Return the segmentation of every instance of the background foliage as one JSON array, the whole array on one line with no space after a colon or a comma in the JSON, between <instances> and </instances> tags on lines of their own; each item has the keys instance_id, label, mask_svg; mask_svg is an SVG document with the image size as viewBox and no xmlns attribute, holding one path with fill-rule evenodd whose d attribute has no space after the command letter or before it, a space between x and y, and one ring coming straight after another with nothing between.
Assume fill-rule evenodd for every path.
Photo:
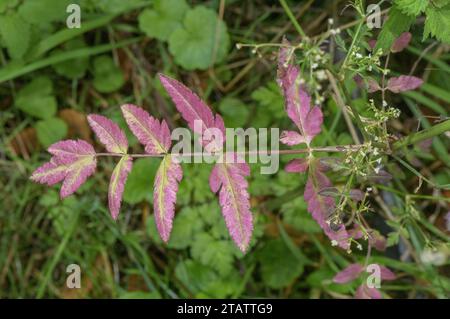
<instances>
[{"instance_id":1,"label":"background foliage","mask_svg":"<svg viewBox=\"0 0 450 319\"><path fill-rule=\"evenodd\" d=\"M48 189L28 181L29 174L47 158L44 148L63 138L82 138L90 142L94 140L85 117L88 113L99 113L114 119L125 130L135 152L142 151L121 117L119 106L125 103L139 104L157 117L167 119L172 127L183 125L156 76L157 72L164 72L184 81L221 113L229 127L288 127L289 121L285 116L282 96L275 82L276 49L236 50L236 43L279 43L284 33L295 44L299 37L278 1L100 0L0 0L0 188L0 297L118 298L239 297L343 298L354 295L357 283L338 285L332 282L333 276L351 262L365 259L364 253L354 252L349 255L332 247L308 213L303 199L304 177L282 171L275 175L260 175L258 165L253 165L250 186L252 209L256 222L250 252L244 256L233 244L228 234L216 199L208 187L208 165L184 165L185 176L180 186L173 232L167 246L158 237L151 209L153 178L159 163L157 159L138 159L126 185L123 208L118 221L113 222L106 208L107 184L115 159L102 159L99 164L101 173L92 178L72 197L60 201L57 187ZM400 278L382 288L388 297L448 297L450 289L449 271L448 222L443 218L448 210L449 192L424 185L416 192L420 179L409 170L392 161L393 181L388 185L379 185L381 203L390 207L394 217L387 221L378 215L380 202L374 200L372 221L387 238L389 248L372 259L390 267ZM402 118L391 122L389 128L398 136L406 135L448 116L450 81L450 6L448 1L420 1L398 0L379 34L377 46L384 47L402 32L411 29L413 39L408 50L392 58L391 70L406 75L413 69L427 82L417 91L407 92L395 98L395 105L402 110ZM327 18L333 18L335 25L342 26L342 40L351 43L357 16L353 10L345 8L347 1L290 1L289 5L309 37L319 35L327 30ZM427 153L416 147L409 149L405 157L419 172L439 185L449 184L448 134L434 139L431 151ZM350 144L352 140L339 108L331 97L323 103L325 122L323 132L314 141L319 146ZM65 288L66 266L73 263L79 264L83 272L82 288L76 291ZM82 28L66 29L66 5L78 2L82 9ZM368 96L354 96L355 104L363 116ZM344 79L344 85L351 91L355 89L354 79ZM331 175L335 185L345 184L343 177ZM431 263L423 254L432 254ZM282 165L291 158L282 157Z\"/></svg>"}]
</instances>

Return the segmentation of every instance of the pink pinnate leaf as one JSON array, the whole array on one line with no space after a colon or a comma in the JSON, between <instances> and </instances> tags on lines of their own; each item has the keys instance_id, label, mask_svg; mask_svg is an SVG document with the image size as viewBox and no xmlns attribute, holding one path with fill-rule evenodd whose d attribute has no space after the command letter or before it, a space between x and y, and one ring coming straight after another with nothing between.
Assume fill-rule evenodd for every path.
<instances>
[{"instance_id":1,"label":"pink pinnate leaf","mask_svg":"<svg viewBox=\"0 0 450 319\"><path fill-rule=\"evenodd\" d=\"M247 250L253 230L253 222L250 207L249 194L247 190L248 184L244 176L250 175L250 169L247 163L217 163L214 167L211 173L209 180L211 190L215 193L219 192L219 202L222 209L222 214L231 237L242 252Z\"/></svg>"},{"instance_id":2,"label":"pink pinnate leaf","mask_svg":"<svg viewBox=\"0 0 450 319\"><path fill-rule=\"evenodd\" d=\"M291 146L300 144L306 142L305 138L297 132L295 131L284 131L281 133L280 140L281 142L286 145Z\"/></svg>"},{"instance_id":3,"label":"pink pinnate leaf","mask_svg":"<svg viewBox=\"0 0 450 319\"><path fill-rule=\"evenodd\" d=\"M409 44L411 40L412 36L410 32L404 32L395 40L391 48L391 52L395 53L403 51Z\"/></svg>"},{"instance_id":4,"label":"pink pinnate leaf","mask_svg":"<svg viewBox=\"0 0 450 319\"><path fill-rule=\"evenodd\" d=\"M331 181L316 167L311 167L304 193L304 198L308 206L308 210L312 215L312 216L330 239L338 244L342 249L349 249L349 244L348 240L349 236L343 224L337 225L337 229L332 229L328 220L330 216L334 213L335 205L335 201L332 197L320 195L320 191L325 188L332 187Z\"/></svg>"},{"instance_id":5,"label":"pink pinnate leaf","mask_svg":"<svg viewBox=\"0 0 450 319\"><path fill-rule=\"evenodd\" d=\"M355 296L356 299L382 299L382 296L379 290L375 288L370 288L365 284L367 283L364 283L360 285L357 290Z\"/></svg>"},{"instance_id":6,"label":"pink pinnate leaf","mask_svg":"<svg viewBox=\"0 0 450 319\"><path fill-rule=\"evenodd\" d=\"M280 52L279 56L278 71L278 77L277 81L283 92L287 114L292 121L296 124L305 143L309 144L316 135L320 133L323 120L323 115L321 109L317 106L311 107L311 99L302 85L298 83L299 73L299 68L288 63L284 57L286 48L283 48Z\"/></svg>"},{"instance_id":7,"label":"pink pinnate leaf","mask_svg":"<svg viewBox=\"0 0 450 319\"><path fill-rule=\"evenodd\" d=\"M118 217L119 213L124 189L127 177L130 172L132 168L132 157L128 155L124 155L120 160L114 169L111 177L108 192L108 200L109 208L111 215L114 220Z\"/></svg>"},{"instance_id":8,"label":"pink pinnate leaf","mask_svg":"<svg viewBox=\"0 0 450 319\"><path fill-rule=\"evenodd\" d=\"M307 159L301 158L297 158L299 159L294 159L289 162L285 167L285 171L291 173L301 173L306 172L307 169L309 164Z\"/></svg>"},{"instance_id":9,"label":"pink pinnate leaf","mask_svg":"<svg viewBox=\"0 0 450 319\"><path fill-rule=\"evenodd\" d=\"M53 156L51 160L34 171L30 178L34 181L50 185L63 181L60 193L62 198L69 196L73 193L85 182L87 178L95 172L96 166L96 154L94 148L88 143L82 140L64 140L51 145L48 150Z\"/></svg>"},{"instance_id":10,"label":"pink pinnate leaf","mask_svg":"<svg viewBox=\"0 0 450 319\"><path fill-rule=\"evenodd\" d=\"M143 109L131 104L128 104L121 106L122 113L130 129L137 138L141 144L145 146L146 153L151 154L160 154L167 153L171 145L171 140L170 131L167 123L163 120L160 122L151 116Z\"/></svg>"},{"instance_id":11,"label":"pink pinnate leaf","mask_svg":"<svg viewBox=\"0 0 450 319\"><path fill-rule=\"evenodd\" d=\"M100 115L92 114L87 117L89 124L94 132L95 132L100 141L106 148L108 152L126 154L128 147L128 142L126 138L125 133L120 129L118 125L109 119Z\"/></svg>"},{"instance_id":12,"label":"pink pinnate leaf","mask_svg":"<svg viewBox=\"0 0 450 319\"><path fill-rule=\"evenodd\" d=\"M206 103L200 99L197 95L184 85L176 80L162 74L159 74L160 80L162 84L168 93L176 107L188 125L194 132L203 136L205 130L215 128L220 130L225 137L225 127L222 119L219 114L214 115ZM216 145L216 149L220 149L224 145ZM204 140L206 144L210 141ZM195 124L197 121L199 124Z\"/></svg>"},{"instance_id":13,"label":"pink pinnate leaf","mask_svg":"<svg viewBox=\"0 0 450 319\"><path fill-rule=\"evenodd\" d=\"M411 76L402 75L402 76L390 78L387 85L387 89L394 93L398 93L413 90L419 87L423 84L423 80L417 77Z\"/></svg>"},{"instance_id":14,"label":"pink pinnate leaf","mask_svg":"<svg viewBox=\"0 0 450 319\"><path fill-rule=\"evenodd\" d=\"M157 172L154 183L154 192L153 197L155 221L160 235L164 242L168 242L172 228L173 221L175 210L176 197L178 190L178 185L183 176L181 165L173 160L173 159L170 155L166 155L162 161Z\"/></svg>"},{"instance_id":15,"label":"pink pinnate leaf","mask_svg":"<svg viewBox=\"0 0 450 319\"><path fill-rule=\"evenodd\" d=\"M359 277L359 275L363 272L364 268L361 264L360 264L354 263L356 264L351 264L344 269L338 273L337 273L333 279L333 282L340 284L344 284L352 281Z\"/></svg>"}]
</instances>

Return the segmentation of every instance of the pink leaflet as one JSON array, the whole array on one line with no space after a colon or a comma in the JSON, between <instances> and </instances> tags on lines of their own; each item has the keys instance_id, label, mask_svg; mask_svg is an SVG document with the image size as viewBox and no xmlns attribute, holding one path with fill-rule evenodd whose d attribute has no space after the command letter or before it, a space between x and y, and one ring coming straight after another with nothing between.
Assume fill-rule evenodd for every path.
<instances>
[{"instance_id":1,"label":"pink leaflet","mask_svg":"<svg viewBox=\"0 0 450 319\"><path fill-rule=\"evenodd\" d=\"M385 251L387 243L386 238L377 231L376 232L375 230L370 233L369 242L370 245L379 251Z\"/></svg>"},{"instance_id":2,"label":"pink leaflet","mask_svg":"<svg viewBox=\"0 0 450 319\"><path fill-rule=\"evenodd\" d=\"M391 52L395 53L403 51L409 44L412 37L411 33L409 32L404 32L395 40L391 48Z\"/></svg>"},{"instance_id":3,"label":"pink leaflet","mask_svg":"<svg viewBox=\"0 0 450 319\"><path fill-rule=\"evenodd\" d=\"M356 264L351 264L344 269L338 273L337 273L333 279L333 282L340 284L344 284L352 281L359 277L359 275L363 272L364 268L361 264L354 263Z\"/></svg>"},{"instance_id":4,"label":"pink leaflet","mask_svg":"<svg viewBox=\"0 0 450 319\"><path fill-rule=\"evenodd\" d=\"M37 183L46 184L50 186L60 182L66 177L67 173L67 167L64 165L59 165L53 161L45 163L34 171L31 176L30 179Z\"/></svg>"},{"instance_id":5,"label":"pink leaflet","mask_svg":"<svg viewBox=\"0 0 450 319\"><path fill-rule=\"evenodd\" d=\"M397 278L396 276L391 270L384 266L379 266L380 268L380 272L381 280L391 281L396 279Z\"/></svg>"},{"instance_id":6,"label":"pink leaflet","mask_svg":"<svg viewBox=\"0 0 450 319\"><path fill-rule=\"evenodd\" d=\"M72 194L86 181L88 177L95 173L96 165L96 156L83 156L74 162L69 166L68 171L61 188L60 193L61 198L64 198Z\"/></svg>"},{"instance_id":7,"label":"pink leaflet","mask_svg":"<svg viewBox=\"0 0 450 319\"><path fill-rule=\"evenodd\" d=\"M374 79L370 78L369 77L367 84L368 82L368 91L369 93L373 93L378 91L382 89L381 88L380 86Z\"/></svg>"},{"instance_id":8,"label":"pink leaflet","mask_svg":"<svg viewBox=\"0 0 450 319\"><path fill-rule=\"evenodd\" d=\"M217 163L212 170L209 180L211 190L215 193L219 192L219 202L222 209L222 213L229 232L233 240L242 252L246 252L250 241L253 230L253 220L250 208L250 197L247 190L248 184L244 176L250 175L250 169L247 163Z\"/></svg>"},{"instance_id":9,"label":"pink leaflet","mask_svg":"<svg viewBox=\"0 0 450 319\"><path fill-rule=\"evenodd\" d=\"M180 164L173 161L171 156L167 155L163 159L157 172L154 183L154 191L153 198L155 219L158 231L164 242L168 242L172 228L173 221L175 210L176 197L178 190L178 185L184 175Z\"/></svg>"},{"instance_id":10,"label":"pink leaflet","mask_svg":"<svg viewBox=\"0 0 450 319\"><path fill-rule=\"evenodd\" d=\"M146 153L151 154L160 154L167 153L171 145L171 137L169 128L165 120L159 121L151 116L143 109L131 104L121 105L122 113L130 129L137 138L141 144L145 146Z\"/></svg>"},{"instance_id":11,"label":"pink leaflet","mask_svg":"<svg viewBox=\"0 0 450 319\"><path fill-rule=\"evenodd\" d=\"M126 154L128 147L128 142L126 138L125 133L120 129L118 125L109 119L100 115L92 114L87 117L89 124L93 130L96 134L101 143L105 146L108 152Z\"/></svg>"},{"instance_id":12,"label":"pink leaflet","mask_svg":"<svg viewBox=\"0 0 450 319\"><path fill-rule=\"evenodd\" d=\"M197 95L184 85L176 80L159 73L160 81L168 93L176 107L188 125L194 132L203 136L206 129L217 128L222 132L223 137L223 141L225 141L225 129L223 121L219 114L214 117L214 116L210 108ZM220 149L224 145L217 145L215 149ZM195 125L195 121L199 121L199 125ZM208 144L207 140L204 144Z\"/></svg>"},{"instance_id":13,"label":"pink leaflet","mask_svg":"<svg viewBox=\"0 0 450 319\"><path fill-rule=\"evenodd\" d=\"M402 76L390 78L387 85L387 89L394 93L398 93L406 91L413 90L419 87L423 84L423 80L417 77L411 76L402 75Z\"/></svg>"},{"instance_id":14,"label":"pink leaflet","mask_svg":"<svg viewBox=\"0 0 450 319\"><path fill-rule=\"evenodd\" d=\"M52 145L46 150L51 154L58 158L64 158L68 160L72 159L73 160L77 158L81 155L95 155L95 151L91 144L83 140L65 140L57 142Z\"/></svg>"},{"instance_id":15,"label":"pink leaflet","mask_svg":"<svg viewBox=\"0 0 450 319\"><path fill-rule=\"evenodd\" d=\"M382 299L382 295L381 295L380 291L375 288L370 288L365 284L367 283L364 283L360 285L357 290L355 296L356 299Z\"/></svg>"},{"instance_id":16,"label":"pink leaflet","mask_svg":"<svg viewBox=\"0 0 450 319\"><path fill-rule=\"evenodd\" d=\"M334 231L327 222L329 215L332 214L335 208L335 202L333 198L328 196L323 196L319 194L320 190L328 187L332 187L330 180L321 172L316 168L310 170L304 193L304 198L308 205L308 210L312 215L312 216L324 231L325 233L331 240L336 241L341 248L346 249L350 248L348 240L349 236L343 224L340 225L338 229Z\"/></svg>"},{"instance_id":17,"label":"pink leaflet","mask_svg":"<svg viewBox=\"0 0 450 319\"><path fill-rule=\"evenodd\" d=\"M318 106L311 107L311 99L303 87L297 81L299 75L299 71L298 67L289 64L286 60L286 49L282 48L279 53L278 74L277 82L280 86L283 92L287 113L290 119L296 124L305 143L309 144L316 135L320 133L323 120L323 116L322 112Z\"/></svg>"},{"instance_id":18,"label":"pink leaflet","mask_svg":"<svg viewBox=\"0 0 450 319\"><path fill-rule=\"evenodd\" d=\"M307 159L303 158L297 158L299 159L294 159L289 162L285 167L285 171L291 173L302 173L307 171L309 164Z\"/></svg>"},{"instance_id":19,"label":"pink leaflet","mask_svg":"<svg viewBox=\"0 0 450 319\"><path fill-rule=\"evenodd\" d=\"M62 198L66 197L74 192L84 183L87 178L95 172L96 166L96 154L94 148L88 143L82 140L64 140L51 145L48 150L53 156L49 162L40 167L32 174L31 179L37 182L52 185L64 180L60 194Z\"/></svg>"},{"instance_id":20,"label":"pink leaflet","mask_svg":"<svg viewBox=\"0 0 450 319\"><path fill-rule=\"evenodd\" d=\"M125 154L120 160L114 169L111 177L108 192L108 203L110 212L113 219L116 220L119 214L122 198L123 193L127 177L130 172L132 168L132 157Z\"/></svg>"},{"instance_id":21,"label":"pink leaflet","mask_svg":"<svg viewBox=\"0 0 450 319\"><path fill-rule=\"evenodd\" d=\"M302 143L306 143L306 141L304 137L297 132L295 131L282 131L280 138L280 141L284 144L290 146L297 145Z\"/></svg>"}]
</instances>

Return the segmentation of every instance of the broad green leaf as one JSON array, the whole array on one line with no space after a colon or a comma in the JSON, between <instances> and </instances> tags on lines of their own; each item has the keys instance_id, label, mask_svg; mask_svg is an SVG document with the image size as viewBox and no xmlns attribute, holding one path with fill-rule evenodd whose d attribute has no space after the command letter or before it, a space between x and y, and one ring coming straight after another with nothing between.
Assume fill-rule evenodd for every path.
<instances>
[{"instance_id":1,"label":"broad green leaf","mask_svg":"<svg viewBox=\"0 0 450 319\"><path fill-rule=\"evenodd\" d=\"M415 17L416 16L423 12L427 7L430 1L428 0L395 0L395 3L400 10L405 14L410 15Z\"/></svg>"},{"instance_id":2,"label":"broad green leaf","mask_svg":"<svg viewBox=\"0 0 450 319\"><path fill-rule=\"evenodd\" d=\"M207 233L200 233L195 238L192 244L191 251L192 257L204 265L209 266L217 271L222 276L229 274L233 267L234 255L234 250L229 240L216 240Z\"/></svg>"},{"instance_id":3,"label":"broad green leaf","mask_svg":"<svg viewBox=\"0 0 450 319\"><path fill-rule=\"evenodd\" d=\"M375 52L382 48L383 54L386 54L390 52L390 49L395 40L404 32L408 31L413 23L416 19L415 16L410 16L402 12L395 6L390 8L388 20L385 23L378 37L376 45L374 49Z\"/></svg>"},{"instance_id":4,"label":"broad green leaf","mask_svg":"<svg viewBox=\"0 0 450 319\"><path fill-rule=\"evenodd\" d=\"M247 106L241 101L239 99L230 97L225 99L221 100L219 107L220 112L223 117L225 122L227 126L236 128L240 127L242 128L246 123L250 112Z\"/></svg>"},{"instance_id":5,"label":"broad green leaf","mask_svg":"<svg viewBox=\"0 0 450 319\"><path fill-rule=\"evenodd\" d=\"M147 36L156 38L160 40L167 40L174 30L180 27L185 14L189 8L185 0L156 0L152 9L145 9L139 16L139 27Z\"/></svg>"},{"instance_id":6,"label":"broad green leaf","mask_svg":"<svg viewBox=\"0 0 450 319\"><path fill-rule=\"evenodd\" d=\"M196 208L184 207L180 212L176 214L173 224L173 228L170 239L167 246L171 248L182 249L186 248L191 245L194 240L194 236L202 230L204 224L199 215ZM157 231L155 225L155 233Z\"/></svg>"},{"instance_id":7,"label":"broad green leaf","mask_svg":"<svg viewBox=\"0 0 450 319\"><path fill-rule=\"evenodd\" d=\"M58 118L49 118L44 120L37 122L35 126L37 132L37 136L40 143L45 147L47 147L56 142L63 139L67 135L68 127L66 123L62 120Z\"/></svg>"},{"instance_id":8,"label":"broad green leaf","mask_svg":"<svg viewBox=\"0 0 450 319\"><path fill-rule=\"evenodd\" d=\"M31 32L29 23L16 13L0 16L0 35L3 40L4 44L8 50L8 53L11 59L18 59L22 58L29 48Z\"/></svg>"},{"instance_id":9,"label":"broad green leaf","mask_svg":"<svg viewBox=\"0 0 450 319\"><path fill-rule=\"evenodd\" d=\"M24 1L22 5L18 9L19 14L27 21L33 24L40 25L53 22L65 22L68 15L66 12L67 5L76 2L72 0L30 0L28 1Z\"/></svg>"},{"instance_id":10,"label":"broad green leaf","mask_svg":"<svg viewBox=\"0 0 450 319\"><path fill-rule=\"evenodd\" d=\"M53 67L57 73L61 75L70 79L78 79L84 77L85 74L88 67L89 60L88 57L83 57L69 61L63 62L53 65ZM86 46L86 45L82 37L81 37L68 41L64 46L64 50L65 51L69 51L82 48ZM63 52L63 50L59 49L54 51L54 55Z\"/></svg>"},{"instance_id":11,"label":"broad green leaf","mask_svg":"<svg viewBox=\"0 0 450 319\"><path fill-rule=\"evenodd\" d=\"M16 107L17 107L29 115L42 119L52 118L55 114L57 109L57 104L56 99L53 95L53 86L51 80L47 77L38 77L21 89L18 93L15 102Z\"/></svg>"},{"instance_id":12,"label":"broad green leaf","mask_svg":"<svg viewBox=\"0 0 450 319\"><path fill-rule=\"evenodd\" d=\"M0 13L4 13L7 9L11 9L15 7L18 4L19 0L0 0Z\"/></svg>"},{"instance_id":13,"label":"broad green leaf","mask_svg":"<svg viewBox=\"0 0 450 319\"><path fill-rule=\"evenodd\" d=\"M281 239L269 240L258 254L258 259L261 266L261 274L264 282L269 288L279 289L287 286L293 283L296 278L300 276L303 272L304 267L292 253Z\"/></svg>"},{"instance_id":14,"label":"broad green leaf","mask_svg":"<svg viewBox=\"0 0 450 319\"><path fill-rule=\"evenodd\" d=\"M139 159L134 162L132 170L127 179L127 183L126 183L123 197L124 201L130 204L136 204L144 200L152 202L152 197L153 183L154 177L159 166L159 160L154 158L145 158L143 159Z\"/></svg>"},{"instance_id":15,"label":"broad green leaf","mask_svg":"<svg viewBox=\"0 0 450 319\"><path fill-rule=\"evenodd\" d=\"M230 45L230 41L226 26L224 22L218 19L215 12L202 6L198 6L188 11L184 19L183 27L176 29L171 35L169 39L169 50L174 55L176 63L188 70L199 69L206 69L214 64L223 61L227 54Z\"/></svg>"},{"instance_id":16,"label":"broad green leaf","mask_svg":"<svg viewBox=\"0 0 450 319\"><path fill-rule=\"evenodd\" d=\"M433 6L429 6L426 11L426 16L424 32L423 37L424 40L430 36L435 36L439 41L450 44L450 5L440 8L434 8Z\"/></svg>"},{"instance_id":17,"label":"broad green leaf","mask_svg":"<svg viewBox=\"0 0 450 319\"><path fill-rule=\"evenodd\" d=\"M121 69L116 65L111 57L105 55L95 58L94 62L94 78L93 82L94 86L99 92L104 93L110 93L115 91L121 88L125 81L123 73Z\"/></svg>"}]
</instances>

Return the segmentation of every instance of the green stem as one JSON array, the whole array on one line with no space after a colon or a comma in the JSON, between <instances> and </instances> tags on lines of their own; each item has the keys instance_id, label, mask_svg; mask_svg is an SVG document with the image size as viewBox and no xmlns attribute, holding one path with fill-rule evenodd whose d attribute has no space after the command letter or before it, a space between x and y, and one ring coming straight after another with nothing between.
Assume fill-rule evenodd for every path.
<instances>
[{"instance_id":1,"label":"green stem","mask_svg":"<svg viewBox=\"0 0 450 319\"><path fill-rule=\"evenodd\" d=\"M286 13L297 31L302 37L303 38L307 38L307 36L300 25L296 19L294 15L287 4L285 0L279 0L279 1L283 8Z\"/></svg>"},{"instance_id":2,"label":"green stem","mask_svg":"<svg viewBox=\"0 0 450 319\"><path fill-rule=\"evenodd\" d=\"M393 144L393 150L397 150L406 146L417 143L449 131L450 131L450 119L442 122L427 129L411 134L408 136L399 140Z\"/></svg>"}]
</instances>

